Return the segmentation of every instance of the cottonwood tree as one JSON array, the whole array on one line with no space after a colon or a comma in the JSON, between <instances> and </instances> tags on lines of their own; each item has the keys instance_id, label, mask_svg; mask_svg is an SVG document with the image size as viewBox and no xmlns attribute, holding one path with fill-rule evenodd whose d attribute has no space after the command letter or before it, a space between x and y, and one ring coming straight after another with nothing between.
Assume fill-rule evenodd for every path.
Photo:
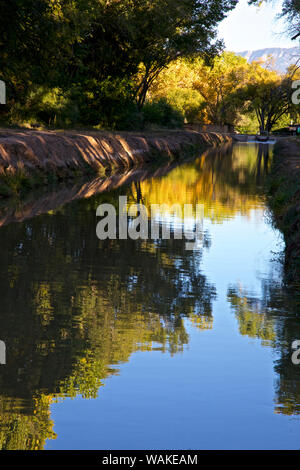
<instances>
[{"instance_id":1,"label":"cottonwood tree","mask_svg":"<svg viewBox=\"0 0 300 470\"><path fill-rule=\"evenodd\" d=\"M195 54L201 54L207 57L216 53L221 47L221 42L216 40L217 25L236 4L238 0L148 0L14 0L8 2L0 1L0 78L8 84L9 107L15 103L22 109L30 93L38 87L44 87L48 91L56 87L62 90L64 97L70 91L71 100L75 101L79 108L79 113L88 123L93 115L94 122L99 122L99 115L113 108L117 111L125 107L120 97L124 96L124 102L135 99L139 107L143 106L149 86L169 63L179 57L186 57Z\"/></svg>"},{"instance_id":2,"label":"cottonwood tree","mask_svg":"<svg viewBox=\"0 0 300 470\"><path fill-rule=\"evenodd\" d=\"M76 56L76 44L81 43L90 31L94 16L95 7L101 3L97 0L87 0L83 2L79 0L12 0L8 2L0 0L0 79L4 80L7 86L7 106L0 107L2 113L16 103L19 108L23 107L29 94L37 87L42 86L46 88L55 86L66 87L70 83L72 67L81 60L81 56Z\"/></svg>"},{"instance_id":3,"label":"cottonwood tree","mask_svg":"<svg viewBox=\"0 0 300 470\"><path fill-rule=\"evenodd\" d=\"M215 54L221 47L221 41L214 42L216 35L216 26L238 2L234 0L209 0L205 2L197 0L155 0L150 2L141 0L133 0L134 7L131 18L131 23L135 26L132 32L133 42L140 66L136 90L136 97L139 107L143 107L148 89L164 68L171 62L180 57L186 57L200 53L207 57Z\"/></svg>"},{"instance_id":4,"label":"cottonwood tree","mask_svg":"<svg viewBox=\"0 0 300 470\"><path fill-rule=\"evenodd\" d=\"M291 98L292 88L292 79L290 75L280 76L276 72L262 68L258 62L251 64L251 75L249 80L245 87L237 92L241 99L245 100L248 112L254 111L256 115L261 131L265 131L270 132L283 116L290 113L293 107Z\"/></svg>"},{"instance_id":5,"label":"cottonwood tree","mask_svg":"<svg viewBox=\"0 0 300 470\"><path fill-rule=\"evenodd\" d=\"M202 61L198 61L198 67L196 67L197 77L192 87L199 92L205 101L205 105L207 114L208 121L214 124L220 125L229 124L234 124L238 112L242 107L244 102L237 93L237 90L241 89L245 84L247 80L249 66L244 58L237 56L234 53L226 52L221 55L216 57L213 61L212 67L208 66Z\"/></svg>"}]
</instances>

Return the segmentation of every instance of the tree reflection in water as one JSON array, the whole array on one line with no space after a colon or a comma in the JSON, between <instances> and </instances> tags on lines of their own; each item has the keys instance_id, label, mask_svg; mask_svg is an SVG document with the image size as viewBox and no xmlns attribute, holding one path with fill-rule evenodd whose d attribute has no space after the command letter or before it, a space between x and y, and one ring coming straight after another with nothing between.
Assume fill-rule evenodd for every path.
<instances>
[{"instance_id":1,"label":"tree reflection in water","mask_svg":"<svg viewBox=\"0 0 300 470\"><path fill-rule=\"evenodd\" d=\"M214 286L201 270L202 251L210 247L210 234L204 233L204 249L192 252L185 251L185 240L122 241L118 240L99 241L96 237L96 208L100 203L109 202L117 206L119 195L127 195L130 202L142 202L148 207L152 204L204 204L205 216L215 223L222 223L238 214L248 216L252 210L264 208L258 185L262 185L269 163L268 148L235 146L207 152L192 162L179 166L161 178L142 179L116 190L64 205L52 212L23 222L2 227L0 233L0 252L1 338L7 344L7 365L0 368L1 402L0 447L4 449L43 449L46 439L55 438L49 408L50 403L59 398L81 396L85 398L96 398L106 377L117 372L116 365L128 361L132 353L139 350L148 351L154 349L173 354L183 351L189 340L185 322L187 317L195 327L205 330L213 328L213 303L217 294ZM266 301L250 299L245 290L232 287L227 295L240 323L240 333L261 338L266 344L275 348L288 343L295 334L293 319L270 315L275 299L283 297L273 285L266 288ZM278 404L286 403L281 410L297 410L289 405L298 395L298 378L292 386L294 370L282 349L282 360L275 366L280 378L277 388Z\"/></svg>"},{"instance_id":2,"label":"tree reflection in water","mask_svg":"<svg viewBox=\"0 0 300 470\"><path fill-rule=\"evenodd\" d=\"M53 437L48 407L53 397L81 395L86 398L95 398L104 378L116 372L109 366L127 361L134 351L158 349L176 354L189 342L183 319L192 316L204 324L211 324L212 302L216 295L214 286L209 284L200 270L201 252L186 252L184 243L180 240L158 241L99 241L95 234L95 207L100 201L95 199L88 209L83 202L68 208L67 213L59 212L55 215L38 217L22 224L6 226L1 233L1 266L6 268L1 271L0 293L1 297L1 335L7 346L7 365L0 370L2 414L0 438L2 448L42 448L46 437Z\"/></svg>"},{"instance_id":3,"label":"tree reflection in water","mask_svg":"<svg viewBox=\"0 0 300 470\"><path fill-rule=\"evenodd\" d=\"M228 288L228 299L232 306L238 321L240 333L247 336L260 339L264 345L274 348L276 356L274 364L274 369L277 374L275 385L275 412L290 415L300 415L300 366L292 363L292 342L300 338L300 296L299 289L286 287L280 280L269 280L262 281L262 296L259 298L251 296L239 286Z\"/></svg>"}]
</instances>

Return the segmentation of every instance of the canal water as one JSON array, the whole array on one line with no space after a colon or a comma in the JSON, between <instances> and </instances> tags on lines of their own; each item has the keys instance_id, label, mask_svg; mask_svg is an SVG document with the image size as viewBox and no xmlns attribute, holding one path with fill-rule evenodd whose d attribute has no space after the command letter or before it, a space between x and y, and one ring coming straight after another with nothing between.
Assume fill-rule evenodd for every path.
<instances>
[{"instance_id":1,"label":"canal water","mask_svg":"<svg viewBox=\"0 0 300 470\"><path fill-rule=\"evenodd\" d=\"M272 159L272 146L256 144L238 144L206 152L187 162L131 179L115 188L49 209L45 199L36 216L23 217L23 221L7 223L0 227L0 338L6 344L6 364L0 366L0 448L5 449L296 449L300 447L300 366L292 361L292 343L300 338L299 291L286 289L282 265L283 237L273 226L264 195L264 184ZM128 203L141 202L147 207L156 204L202 205L204 213L200 243L192 250L186 250L186 240L99 240L96 235L96 208L106 202L117 208L119 196L127 196ZM193 226L193 215L188 219L173 218L166 207L159 223ZM27 204L13 209L16 221L20 212L32 214ZM0 220L5 219L2 208Z\"/></svg>"}]
</instances>

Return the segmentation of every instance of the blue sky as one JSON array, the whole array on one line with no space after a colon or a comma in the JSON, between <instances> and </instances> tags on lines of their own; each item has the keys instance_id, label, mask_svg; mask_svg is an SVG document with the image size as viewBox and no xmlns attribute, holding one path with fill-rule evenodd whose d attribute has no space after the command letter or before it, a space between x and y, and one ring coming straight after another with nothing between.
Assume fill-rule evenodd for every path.
<instances>
[{"instance_id":1,"label":"blue sky","mask_svg":"<svg viewBox=\"0 0 300 470\"><path fill-rule=\"evenodd\" d=\"M264 5L259 8L254 6L249 6L246 0L240 0L238 5L219 26L219 37L225 40L226 49L236 52L247 50L254 50L272 47L293 47L298 45L295 41L291 41L282 33L286 27L282 20L277 20L276 15L281 9L281 0L274 1L267 5Z\"/></svg>"}]
</instances>

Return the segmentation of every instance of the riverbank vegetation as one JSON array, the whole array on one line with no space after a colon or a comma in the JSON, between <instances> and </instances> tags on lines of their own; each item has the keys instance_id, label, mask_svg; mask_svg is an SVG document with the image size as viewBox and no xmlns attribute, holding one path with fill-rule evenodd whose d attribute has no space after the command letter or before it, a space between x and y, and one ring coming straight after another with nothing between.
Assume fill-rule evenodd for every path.
<instances>
[{"instance_id":1,"label":"riverbank vegetation","mask_svg":"<svg viewBox=\"0 0 300 470\"><path fill-rule=\"evenodd\" d=\"M165 99L182 113L188 122L198 121L204 124L211 124L233 128L243 133L254 133L260 130L270 132L275 129L289 125L291 119L297 120L300 108L292 103L292 82L300 77L299 71L292 65L285 75L281 75L272 69L272 62L270 58L267 63L255 62L250 64L243 58L231 52L223 52L212 60L212 64L208 65L200 58L188 59L179 59L168 66L160 75L158 79L150 88L149 97L153 101Z\"/></svg>"},{"instance_id":2,"label":"riverbank vegetation","mask_svg":"<svg viewBox=\"0 0 300 470\"><path fill-rule=\"evenodd\" d=\"M54 0L13 0L8 4L0 1L0 79L6 83L7 105L0 105L0 121L1 125L58 128L74 128L132 130L157 127L174 128L182 127L183 122L235 126L241 132L257 132L258 128L266 130L284 126L295 112L291 107L291 71L285 78L259 64L247 64L246 60L231 53L222 53L223 43L216 40L217 24L237 5L237 0L210 0L203 2L196 0L132 0L118 1L90 0L86 1Z\"/></svg>"},{"instance_id":3,"label":"riverbank vegetation","mask_svg":"<svg viewBox=\"0 0 300 470\"><path fill-rule=\"evenodd\" d=\"M286 246L285 251L285 271L288 282L300 282L300 179L299 161L300 151L300 143L298 139L294 137L287 140L281 140L276 143L274 150L274 156L268 184L268 202L269 206L272 211L273 223L283 234Z\"/></svg>"},{"instance_id":4,"label":"riverbank vegetation","mask_svg":"<svg viewBox=\"0 0 300 470\"><path fill-rule=\"evenodd\" d=\"M0 77L7 85L7 105L0 108L2 121L14 124L28 122L32 124L41 123L58 126L95 126L109 128L136 128L150 116L162 112L165 125L173 124L175 111L170 112L170 124L162 111L168 104L154 105L154 110L142 111L149 87L167 65L179 57L203 56L207 61L222 49L222 43L216 39L217 25L236 4L238 0L208 0L204 2L197 0L113 0L108 2L104 0L28 0L13 0L9 3L1 1L0 28Z\"/></svg>"}]
</instances>

